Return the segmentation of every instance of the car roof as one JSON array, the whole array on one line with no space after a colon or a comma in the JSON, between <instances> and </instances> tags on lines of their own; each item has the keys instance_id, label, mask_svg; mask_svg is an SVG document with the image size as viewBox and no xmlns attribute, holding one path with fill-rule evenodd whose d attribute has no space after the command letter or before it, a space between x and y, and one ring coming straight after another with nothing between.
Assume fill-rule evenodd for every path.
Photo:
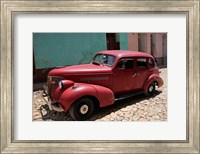
<instances>
[{"instance_id":1,"label":"car roof","mask_svg":"<svg viewBox=\"0 0 200 154\"><path fill-rule=\"evenodd\" d=\"M104 54L108 54L113 55L120 58L123 57L149 57L153 58L153 56L147 53L136 51L121 50L106 50L98 52L98 53Z\"/></svg>"}]
</instances>

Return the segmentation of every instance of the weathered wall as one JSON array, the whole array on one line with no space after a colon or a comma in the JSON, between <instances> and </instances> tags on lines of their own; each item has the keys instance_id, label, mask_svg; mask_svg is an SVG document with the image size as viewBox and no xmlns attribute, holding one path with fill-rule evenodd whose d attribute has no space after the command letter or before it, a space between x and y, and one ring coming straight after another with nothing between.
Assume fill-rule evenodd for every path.
<instances>
[{"instance_id":1,"label":"weathered wall","mask_svg":"<svg viewBox=\"0 0 200 154\"><path fill-rule=\"evenodd\" d=\"M105 50L107 49L106 42L106 33L34 33L33 36L33 48L34 52L35 64L36 69L49 68L60 66L71 65L87 63L91 60L95 53L101 50Z\"/></svg>"},{"instance_id":2,"label":"weathered wall","mask_svg":"<svg viewBox=\"0 0 200 154\"><path fill-rule=\"evenodd\" d=\"M158 65L161 66L167 66L167 33L128 33L128 49L131 50L137 50L141 52L145 52L150 54L156 57L158 61Z\"/></svg>"},{"instance_id":3,"label":"weathered wall","mask_svg":"<svg viewBox=\"0 0 200 154\"><path fill-rule=\"evenodd\" d=\"M138 33L128 33L128 50L134 51L138 51Z\"/></svg>"},{"instance_id":4,"label":"weathered wall","mask_svg":"<svg viewBox=\"0 0 200 154\"><path fill-rule=\"evenodd\" d=\"M119 37L120 46L120 50L128 50L128 33L117 33L117 34Z\"/></svg>"}]
</instances>

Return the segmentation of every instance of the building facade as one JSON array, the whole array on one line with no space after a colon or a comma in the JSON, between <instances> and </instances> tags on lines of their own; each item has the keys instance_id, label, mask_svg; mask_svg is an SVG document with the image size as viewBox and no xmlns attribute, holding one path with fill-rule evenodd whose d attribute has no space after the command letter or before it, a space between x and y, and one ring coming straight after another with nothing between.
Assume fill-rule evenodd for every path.
<instances>
[{"instance_id":1,"label":"building facade","mask_svg":"<svg viewBox=\"0 0 200 154\"><path fill-rule=\"evenodd\" d=\"M154 56L157 60L158 65L161 66L167 66L167 33L128 33L128 50L138 51L148 53Z\"/></svg>"},{"instance_id":2,"label":"building facade","mask_svg":"<svg viewBox=\"0 0 200 154\"><path fill-rule=\"evenodd\" d=\"M167 66L167 33L33 33L33 78L34 82L41 82L46 80L48 72L53 68L61 66L65 66L79 64L89 63L94 55L99 51L104 50L129 50L134 51L145 52L150 54L157 58L158 64L160 66Z\"/></svg>"}]
</instances>

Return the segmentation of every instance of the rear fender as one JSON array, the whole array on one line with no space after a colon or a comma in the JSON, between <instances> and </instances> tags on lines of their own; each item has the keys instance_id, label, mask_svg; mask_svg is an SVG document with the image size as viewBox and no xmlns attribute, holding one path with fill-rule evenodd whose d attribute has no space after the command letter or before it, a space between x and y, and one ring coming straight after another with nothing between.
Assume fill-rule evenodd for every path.
<instances>
[{"instance_id":1,"label":"rear fender","mask_svg":"<svg viewBox=\"0 0 200 154\"><path fill-rule=\"evenodd\" d=\"M153 74L150 76L149 77L145 82L143 86L143 90L146 91L147 91L147 90L149 86L152 82L156 82L159 84L156 86L161 87L163 85L163 81L161 77L160 76L156 74Z\"/></svg>"},{"instance_id":2,"label":"rear fender","mask_svg":"<svg viewBox=\"0 0 200 154\"><path fill-rule=\"evenodd\" d=\"M114 103L114 96L113 92L109 89L105 87L97 85L88 84L80 83L76 83L74 86L70 87L63 92L60 98L60 102L59 100L60 105L64 108L64 111L67 111L72 104L73 103L80 98L86 96L92 96L94 97L98 100L100 108Z\"/></svg>"}]
</instances>

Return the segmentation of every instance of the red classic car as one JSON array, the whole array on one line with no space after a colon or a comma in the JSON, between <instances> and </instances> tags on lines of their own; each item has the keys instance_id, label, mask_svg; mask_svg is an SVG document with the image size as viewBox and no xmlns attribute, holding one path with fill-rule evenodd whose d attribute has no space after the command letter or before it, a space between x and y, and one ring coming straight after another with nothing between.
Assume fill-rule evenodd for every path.
<instances>
[{"instance_id":1,"label":"red classic car","mask_svg":"<svg viewBox=\"0 0 200 154\"><path fill-rule=\"evenodd\" d=\"M152 96L155 92L155 88L163 85L163 81L159 75L159 69L156 65L154 57L146 53L134 51L110 50L106 51L102 51L97 53L89 64L76 65L59 68L54 69L49 72L48 77L47 85L44 90L48 97L49 108L60 112L69 110L70 116L75 120L84 120L88 118L93 114L94 110L98 107L104 107L113 104L117 100L126 98L137 94L144 93L149 96Z\"/></svg>"}]
</instances>

